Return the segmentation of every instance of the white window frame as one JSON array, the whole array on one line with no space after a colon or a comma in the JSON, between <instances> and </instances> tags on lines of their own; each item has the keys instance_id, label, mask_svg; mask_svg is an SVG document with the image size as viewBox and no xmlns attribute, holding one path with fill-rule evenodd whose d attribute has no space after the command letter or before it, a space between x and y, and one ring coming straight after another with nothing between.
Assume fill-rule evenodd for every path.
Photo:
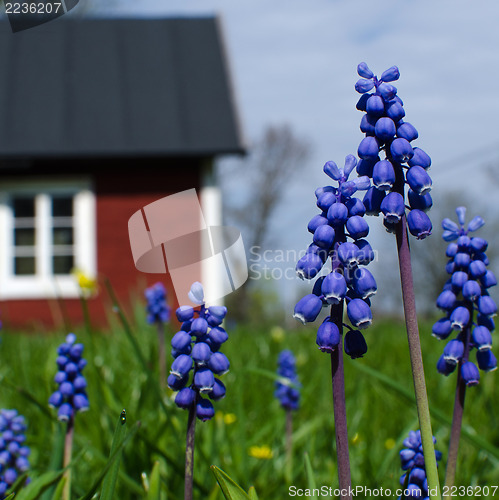
<instances>
[{"instance_id":1,"label":"white window frame","mask_svg":"<svg viewBox=\"0 0 499 500\"><path fill-rule=\"evenodd\" d=\"M0 182L0 300L19 299L62 298L78 298L80 291L75 278L71 275L57 275L49 274L50 242L50 197L60 195L73 196L74 266L93 278L97 272L96 249L96 204L93 186L90 178L80 178L76 180L57 178L52 180L25 177ZM11 203L11 197L20 195L35 196L35 203L38 213L35 220L37 236L35 249L38 264L35 275L14 275L14 248L14 216Z\"/></svg>"}]
</instances>

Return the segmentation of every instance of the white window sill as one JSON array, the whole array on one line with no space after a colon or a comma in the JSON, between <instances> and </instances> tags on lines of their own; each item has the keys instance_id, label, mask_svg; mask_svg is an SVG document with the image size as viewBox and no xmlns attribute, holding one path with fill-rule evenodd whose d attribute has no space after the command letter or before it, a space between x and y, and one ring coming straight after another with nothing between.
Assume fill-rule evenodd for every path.
<instances>
[{"instance_id":1,"label":"white window sill","mask_svg":"<svg viewBox=\"0 0 499 500\"><path fill-rule=\"evenodd\" d=\"M51 298L55 299L60 298L78 298L80 295L79 287L74 277L70 276L53 277L52 279L47 279L26 276L28 277L17 277L17 278L0 282L0 300L15 300Z\"/></svg>"}]
</instances>

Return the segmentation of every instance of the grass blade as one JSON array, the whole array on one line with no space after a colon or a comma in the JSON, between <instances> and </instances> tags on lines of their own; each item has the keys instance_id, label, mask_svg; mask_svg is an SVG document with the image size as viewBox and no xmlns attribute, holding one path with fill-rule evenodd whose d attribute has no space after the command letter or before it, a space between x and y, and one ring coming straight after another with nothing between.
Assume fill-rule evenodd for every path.
<instances>
[{"instance_id":1,"label":"grass blade","mask_svg":"<svg viewBox=\"0 0 499 500\"><path fill-rule=\"evenodd\" d=\"M108 471L103 480L102 490L100 498L102 500L112 500L114 496L114 491L119 470L121 456L118 456ZM110 452L110 456L111 458L125 438L126 434L126 412L125 408L121 413L115 430Z\"/></svg>"},{"instance_id":2,"label":"grass blade","mask_svg":"<svg viewBox=\"0 0 499 500\"><path fill-rule=\"evenodd\" d=\"M78 500L89 500L93 498L93 497L107 473L107 472L117 459L119 457L122 450L128 441L135 435L138 430L140 426L140 422L137 422L123 440L117 448L114 453L112 453L107 463L104 467L102 471L93 485L88 492Z\"/></svg>"},{"instance_id":3,"label":"grass blade","mask_svg":"<svg viewBox=\"0 0 499 500\"><path fill-rule=\"evenodd\" d=\"M308 488L313 491L316 487L316 482L315 477L309 455L308 453L305 453L305 467L306 471Z\"/></svg>"},{"instance_id":4,"label":"grass blade","mask_svg":"<svg viewBox=\"0 0 499 500\"><path fill-rule=\"evenodd\" d=\"M250 498L243 489L222 470L215 466L211 466L211 471L212 470L226 500L250 500Z\"/></svg>"},{"instance_id":5,"label":"grass blade","mask_svg":"<svg viewBox=\"0 0 499 500\"><path fill-rule=\"evenodd\" d=\"M58 481L59 481L64 471L60 470L61 471L50 471L43 474L34 480L29 484L16 496L16 500L35 500L39 499L41 494Z\"/></svg>"},{"instance_id":6,"label":"grass blade","mask_svg":"<svg viewBox=\"0 0 499 500\"><path fill-rule=\"evenodd\" d=\"M249 488L248 495L250 499L251 500L259 500L255 489L253 486Z\"/></svg>"},{"instance_id":7,"label":"grass blade","mask_svg":"<svg viewBox=\"0 0 499 500\"><path fill-rule=\"evenodd\" d=\"M66 478L62 477L57 486L51 499L52 500L61 500L64 489L64 487L66 482Z\"/></svg>"},{"instance_id":8,"label":"grass blade","mask_svg":"<svg viewBox=\"0 0 499 500\"><path fill-rule=\"evenodd\" d=\"M156 461L153 467L150 478L149 489L147 496L147 500L160 500L160 465L158 461Z\"/></svg>"}]
</instances>

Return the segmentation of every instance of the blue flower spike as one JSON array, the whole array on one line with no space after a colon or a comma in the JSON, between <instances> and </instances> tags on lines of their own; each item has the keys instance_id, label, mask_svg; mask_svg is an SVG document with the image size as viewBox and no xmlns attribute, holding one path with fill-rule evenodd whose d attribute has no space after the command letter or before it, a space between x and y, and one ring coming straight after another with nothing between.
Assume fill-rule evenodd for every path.
<instances>
[{"instance_id":1,"label":"blue flower spike","mask_svg":"<svg viewBox=\"0 0 499 500\"><path fill-rule=\"evenodd\" d=\"M428 485L420 431L409 431L409 436L403 442L404 448L400 451L401 467L404 472L400 479L400 485L406 489L405 498L420 498L425 500L429 498ZM435 451L437 463L441 460L442 456L441 452ZM434 437L432 442L437 443Z\"/></svg>"},{"instance_id":2,"label":"blue flower spike","mask_svg":"<svg viewBox=\"0 0 499 500\"><path fill-rule=\"evenodd\" d=\"M369 226L364 216L371 211L380 211L384 193L371 186L371 181L369 175L361 175L351 180L348 178L356 168L359 175L359 165L354 155L347 155L343 169L331 160L324 165L323 171L335 182L335 186L326 186L316 190L317 206L322 211L309 222L308 229L313 235L313 243L298 262L296 268L297 275L302 279L316 279L312 292L299 300L294 309L294 318L305 324L316 321L324 306L335 306L346 303L348 318L355 329L365 329L373 322L369 299L377 290L376 282L372 274L365 268L375 257L374 252L366 239L369 233ZM360 157L370 157L369 149L373 146L376 168L376 181L380 187L388 189L395 181L395 176L391 162L378 162L378 139L370 135L365 141L366 153ZM329 353L333 352L341 342L340 328L328 319L322 323L317 332L316 343L320 351ZM359 80L358 89L360 93L369 91L374 84L365 82L374 76L364 63L358 67L359 74L364 80ZM383 137L396 134L395 124L388 118L378 126L378 133ZM350 343L344 346L346 354L354 358L361 357L365 352L363 345L350 349ZM377 115L380 111L379 105L384 106L382 101L375 99L366 104L369 115ZM328 258L332 259L334 269L326 274L320 274ZM357 192L367 191L363 199L355 196ZM365 201L371 196L370 205ZM373 188L380 196L373 193Z\"/></svg>"},{"instance_id":3,"label":"blue flower spike","mask_svg":"<svg viewBox=\"0 0 499 500\"><path fill-rule=\"evenodd\" d=\"M457 223L448 218L443 219L442 224L443 231L442 238L449 243L446 252L448 259L446 270L451 275L437 301L437 307L446 314L433 325L432 334L439 339L447 339L456 331L458 336L448 342L437 364L437 371L448 376L458 365L462 380L468 386L478 385L480 378L479 369L485 372L496 370L497 362L492 350L492 333L495 326L492 317L497 313L497 305L489 294L489 289L497 284L496 276L487 268L488 260L485 254L488 244L485 239L471 235L485 223L481 217L477 216L466 226L466 207L457 207ZM476 364L469 360L469 356L476 349Z\"/></svg>"},{"instance_id":4,"label":"blue flower spike","mask_svg":"<svg viewBox=\"0 0 499 500\"><path fill-rule=\"evenodd\" d=\"M197 307L187 306L180 306L176 312L177 319L182 322L182 330L174 335L171 342L173 362L167 382L169 387L173 391L178 391L175 397L175 403L180 409L195 410L197 418L203 421L210 420L214 415L214 407L211 400L216 401L223 398L226 392L225 385L218 378L229 370L230 364L226 356L219 351L221 347L228 339L228 334L221 325L227 313L227 308L223 306L211 306L207 307L204 301L204 291L201 283L197 282L192 285L188 298ZM318 298L321 308L323 303Z\"/></svg>"},{"instance_id":5,"label":"blue flower spike","mask_svg":"<svg viewBox=\"0 0 499 500\"><path fill-rule=\"evenodd\" d=\"M358 73L362 78L355 85L355 89L363 95L357 106L359 110L365 112L361 120L360 129L365 135L358 147L358 155L361 159L357 168L359 175L366 175L372 178L374 185L364 199L367 215L377 215L383 211L385 228L390 232L395 232L396 226L408 208L407 219L408 227L411 234L418 239L423 239L430 235L432 230L431 222L426 213L433 205L430 193L432 182L427 171L431 164L431 158L420 148L412 144L420 135L412 124L403 120L405 113L402 100L397 96L397 89L390 83L399 79L400 73L397 67L393 66L383 72L378 79L365 63L360 63L357 69ZM405 205L403 186L404 182L410 188L408 193L409 205ZM476 221L472 226L478 226L481 221Z\"/></svg>"},{"instance_id":6,"label":"blue flower spike","mask_svg":"<svg viewBox=\"0 0 499 500\"><path fill-rule=\"evenodd\" d=\"M166 289L162 283L158 282L145 290L144 294L147 301L146 312L147 310L147 321L149 324L166 323L170 320L170 309L166 300Z\"/></svg>"},{"instance_id":7,"label":"blue flower spike","mask_svg":"<svg viewBox=\"0 0 499 500\"><path fill-rule=\"evenodd\" d=\"M0 409L0 497L4 498L5 492L12 486L19 476L29 470L30 466L28 458L30 454L30 448L24 444L26 440L26 431L27 427L23 416L18 414L17 410Z\"/></svg>"},{"instance_id":8,"label":"blue flower spike","mask_svg":"<svg viewBox=\"0 0 499 500\"><path fill-rule=\"evenodd\" d=\"M287 410L298 410L300 401L300 385L297 374L296 367L296 361L293 353L289 350L284 350L279 353L277 374L279 377L275 384L275 397L279 400L281 407Z\"/></svg>"},{"instance_id":9,"label":"blue flower spike","mask_svg":"<svg viewBox=\"0 0 499 500\"><path fill-rule=\"evenodd\" d=\"M76 343L76 336L72 333L68 334L64 343L59 346L57 351L58 355L56 362L59 370L53 380L58 384L58 388L49 398L49 406L57 408L59 421L68 421L74 418L76 413L83 412L89 409L89 403L86 389L87 385L86 380L82 373L82 371L86 365L86 361L82 356L84 348L83 344Z\"/></svg>"}]
</instances>

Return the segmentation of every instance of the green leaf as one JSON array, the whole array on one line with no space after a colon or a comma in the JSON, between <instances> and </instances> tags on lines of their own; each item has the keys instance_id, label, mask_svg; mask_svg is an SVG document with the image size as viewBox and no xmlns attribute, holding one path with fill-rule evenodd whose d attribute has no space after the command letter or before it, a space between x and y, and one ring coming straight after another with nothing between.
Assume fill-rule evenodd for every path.
<instances>
[{"instance_id":1,"label":"green leaf","mask_svg":"<svg viewBox=\"0 0 499 500\"><path fill-rule=\"evenodd\" d=\"M111 467L110 466L108 471L103 480L102 489L100 499L103 500L113 500L114 496L114 491L119 470L121 457L119 454ZM124 408L118 420L115 430L110 452L110 456L111 458L125 438L126 434L126 411Z\"/></svg>"},{"instance_id":2,"label":"green leaf","mask_svg":"<svg viewBox=\"0 0 499 500\"><path fill-rule=\"evenodd\" d=\"M16 500L38 500L41 494L60 479L63 473L62 469L61 471L50 471L43 474L34 480L29 484L17 495Z\"/></svg>"},{"instance_id":3,"label":"green leaf","mask_svg":"<svg viewBox=\"0 0 499 500\"><path fill-rule=\"evenodd\" d=\"M60 500L62 497L64 486L66 483L66 477L63 476L59 482L56 489L55 490L51 500Z\"/></svg>"},{"instance_id":4,"label":"green leaf","mask_svg":"<svg viewBox=\"0 0 499 500\"><path fill-rule=\"evenodd\" d=\"M108 461L97 478L93 485L86 494L82 496L79 500L89 500L93 498L93 497L107 473L110 468L118 458L122 450L128 441L135 435L138 430L140 426L140 422L137 422L123 440L115 451L116 452L112 453Z\"/></svg>"},{"instance_id":5,"label":"green leaf","mask_svg":"<svg viewBox=\"0 0 499 500\"><path fill-rule=\"evenodd\" d=\"M5 498L4 500L12 500L14 498L15 494L16 493L12 493L10 494L6 497Z\"/></svg>"},{"instance_id":6,"label":"green leaf","mask_svg":"<svg viewBox=\"0 0 499 500\"><path fill-rule=\"evenodd\" d=\"M313 471L312 465L308 453L305 453L305 457L304 458L305 462L305 466L307 478L308 488L312 490L316 488L316 484L315 475Z\"/></svg>"},{"instance_id":7,"label":"green leaf","mask_svg":"<svg viewBox=\"0 0 499 500\"><path fill-rule=\"evenodd\" d=\"M160 465L158 461L156 461L153 467L150 478L149 491L148 490L147 500L160 500Z\"/></svg>"},{"instance_id":8,"label":"green leaf","mask_svg":"<svg viewBox=\"0 0 499 500\"><path fill-rule=\"evenodd\" d=\"M212 470L226 500L250 500L250 498L242 488L223 471L219 468L215 466L211 466L211 470Z\"/></svg>"},{"instance_id":9,"label":"green leaf","mask_svg":"<svg viewBox=\"0 0 499 500\"><path fill-rule=\"evenodd\" d=\"M251 500L259 500L255 489L253 486L249 488L248 495Z\"/></svg>"}]
</instances>

